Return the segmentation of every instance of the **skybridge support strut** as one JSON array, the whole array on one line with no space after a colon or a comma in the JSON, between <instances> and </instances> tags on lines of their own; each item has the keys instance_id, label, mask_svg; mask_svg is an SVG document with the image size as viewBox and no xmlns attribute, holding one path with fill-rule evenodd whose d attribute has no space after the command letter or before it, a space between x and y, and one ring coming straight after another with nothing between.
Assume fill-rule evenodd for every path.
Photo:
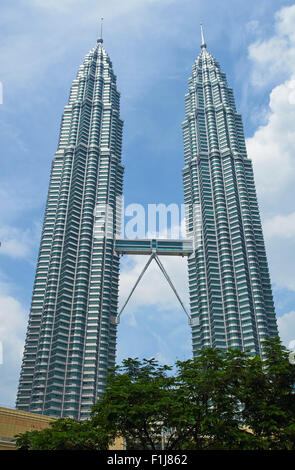
<instances>
[{"instance_id":1,"label":"skybridge support strut","mask_svg":"<svg viewBox=\"0 0 295 470\"><path fill-rule=\"evenodd\" d=\"M155 252L151 254L151 255L138 278L125 302L117 316L116 320L116 324L119 324L121 315L123 312L134 292L137 286L142 278L144 274L147 270L153 259L155 259L155 260L167 281L177 298L188 319L190 326L191 324L191 318L184 305L172 281L160 260L157 254Z\"/></svg>"},{"instance_id":2,"label":"skybridge support strut","mask_svg":"<svg viewBox=\"0 0 295 470\"><path fill-rule=\"evenodd\" d=\"M191 318L184 305L173 283L166 270L165 269L156 253L155 256L155 260L157 263L167 281L170 286L175 294L178 300L188 319L190 325L191 323Z\"/></svg>"}]
</instances>

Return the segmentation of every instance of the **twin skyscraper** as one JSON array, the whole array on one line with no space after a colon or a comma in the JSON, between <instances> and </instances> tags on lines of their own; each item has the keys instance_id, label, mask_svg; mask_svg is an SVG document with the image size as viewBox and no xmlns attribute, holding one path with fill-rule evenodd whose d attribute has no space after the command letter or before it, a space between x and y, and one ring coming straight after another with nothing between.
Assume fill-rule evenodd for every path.
<instances>
[{"instance_id":1,"label":"twin skyscraper","mask_svg":"<svg viewBox=\"0 0 295 470\"><path fill-rule=\"evenodd\" d=\"M87 418L91 407L103 393L108 369L115 365L118 306L119 262L125 240L118 240L121 222L119 199L122 195L124 169L121 160L123 122L120 117L120 98L111 62L100 37L95 48L87 54L72 85L69 100L63 112L58 148L53 160L44 221L16 405L18 409L57 417ZM278 334L268 267L256 194L251 160L247 156L241 116L237 113L233 93L217 61L208 51L202 34L201 52L194 63L185 102L186 117L183 125L185 165L183 169L183 176L187 239L188 272L193 354L206 347L247 350L263 356L262 340ZM105 230L101 236L95 236L96 209L105 206ZM173 253L174 245L182 253L185 243L168 241L165 247ZM150 243L152 256L157 256L158 243L155 239ZM108 235L108 225L113 226L112 235Z\"/></svg>"}]
</instances>

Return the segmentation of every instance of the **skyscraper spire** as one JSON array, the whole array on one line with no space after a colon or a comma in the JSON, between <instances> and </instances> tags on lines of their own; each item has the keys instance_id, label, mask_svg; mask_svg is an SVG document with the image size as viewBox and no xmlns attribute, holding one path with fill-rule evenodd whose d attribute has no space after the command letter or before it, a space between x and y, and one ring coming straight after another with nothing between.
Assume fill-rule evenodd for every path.
<instances>
[{"instance_id":1,"label":"skyscraper spire","mask_svg":"<svg viewBox=\"0 0 295 470\"><path fill-rule=\"evenodd\" d=\"M103 36L102 38L103 32L103 18L104 20L103 16L100 20L100 37L99 37L97 42L98 42L102 43L103 41Z\"/></svg>"},{"instance_id":2,"label":"skyscraper spire","mask_svg":"<svg viewBox=\"0 0 295 470\"><path fill-rule=\"evenodd\" d=\"M91 408L103 392L107 370L115 365L118 294L119 255L115 253L114 246L117 228L120 224L120 214L116 200L122 195L123 173L124 169L121 163L122 132L123 122L120 118L120 95L117 89L115 76L109 56L101 46L102 36L98 41L98 47L92 49L86 56L72 85L69 99L62 118L58 148L53 160L47 203L26 341L17 400L17 409L58 417L62 416L77 419L87 419Z\"/></svg>"},{"instance_id":3,"label":"skyscraper spire","mask_svg":"<svg viewBox=\"0 0 295 470\"><path fill-rule=\"evenodd\" d=\"M200 350L209 347L222 349L235 348L263 356L264 352L263 343L267 337L274 337L278 335L271 285L256 194L252 164L247 155L241 115L236 110L233 90L228 86L225 74L221 70L217 61L206 49L202 25L201 26L202 43L201 52L194 63L188 91L185 97L186 118L183 125L185 160L183 172L186 213L187 238L194 240L194 254L188 258L189 282L192 328L193 354L197 355Z\"/></svg>"},{"instance_id":4,"label":"skyscraper spire","mask_svg":"<svg viewBox=\"0 0 295 470\"><path fill-rule=\"evenodd\" d=\"M206 45L204 37L203 25L202 23L200 24L201 28L201 37L202 41L201 44L201 48L206 48Z\"/></svg>"}]
</instances>

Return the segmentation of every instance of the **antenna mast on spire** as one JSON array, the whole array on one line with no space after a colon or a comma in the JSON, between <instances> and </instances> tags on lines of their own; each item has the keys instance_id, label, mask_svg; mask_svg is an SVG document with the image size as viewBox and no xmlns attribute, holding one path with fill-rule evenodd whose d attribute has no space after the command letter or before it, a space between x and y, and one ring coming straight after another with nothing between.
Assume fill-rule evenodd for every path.
<instances>
[{"instance_id":1,"label":"antenna mast on spire","mask_svg":"<svg viewBox=\"0 0 295 470\"><path fill-rule=\"evenodd\" d=\"M104 18L102 17L100 20L100 36L98 40L98 42L102 43L103 41L102 35L103 33L103 22Z\"/></svg>"},{"instance_id":2,"label":"antenna mast on spire","mask_svg":"<svg viewBox=\"0 0 295 470\"><path fill-rule=\"evenodd\" d=\"M203 25L202 23L200 24L201 28L201 38L202 42L201 44L201 48L206 48L205 38L204 37Z\"/></svg>"}]
</instances>

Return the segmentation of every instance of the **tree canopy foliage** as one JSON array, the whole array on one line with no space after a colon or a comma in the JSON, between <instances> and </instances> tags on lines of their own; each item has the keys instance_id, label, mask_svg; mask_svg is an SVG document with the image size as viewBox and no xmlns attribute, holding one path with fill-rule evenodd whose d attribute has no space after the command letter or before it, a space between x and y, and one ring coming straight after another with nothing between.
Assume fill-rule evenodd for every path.
<instances>
[{"instance_id":1,"label":"tree canopy foliage","mask_svg":"<svg viewBox=\"0 0 295 470\"><path fill-rule=\"evenodd\" d=\"M171 450L202 449L239 449L250 450L295 449L295 366L288 361L288 351L281 344L279 338L265 341L264 352L264 360L256 356L236 350L223 351L209 348L200 351L196 358L176 362L175 368L160 364L155 360L128 359L109 373L105 394L93 407L90 418L85 422L79 422L69 419L58 419L46 430L28 432L17 437L17 446L22 449L107 449L117 436L124 436L128 449L155 449L163 448Z\"/></svg>"}]
</instances>

